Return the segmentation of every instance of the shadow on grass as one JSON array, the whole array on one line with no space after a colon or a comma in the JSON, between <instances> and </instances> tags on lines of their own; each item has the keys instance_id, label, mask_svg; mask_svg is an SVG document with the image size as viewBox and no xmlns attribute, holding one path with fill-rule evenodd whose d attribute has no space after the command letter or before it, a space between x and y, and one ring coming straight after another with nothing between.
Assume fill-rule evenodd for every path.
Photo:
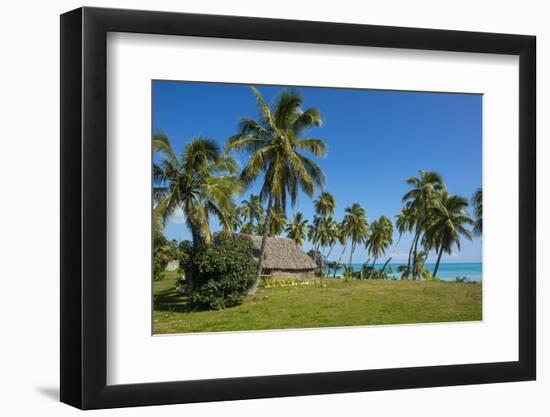
<instances>
[{"instance_id":1,"label":"shadow on grass","mask_svg":"<svg viewBox=\"0 0 550 417\"><path fill-rule=\"evenodd\" d=\"M154 302L154 310L158 311L179 312L187 312L191 310L188 302L188 298L185 293L184 288L177 288L174 287L155 292L153 300Z\"/></svg>"}]
</instances>

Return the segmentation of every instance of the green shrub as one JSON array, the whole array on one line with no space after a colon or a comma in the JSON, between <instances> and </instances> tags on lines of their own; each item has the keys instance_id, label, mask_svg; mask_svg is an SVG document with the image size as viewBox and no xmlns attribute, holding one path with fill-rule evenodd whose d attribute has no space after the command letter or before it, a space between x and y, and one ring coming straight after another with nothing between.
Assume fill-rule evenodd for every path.
<instances>
[{"instance_id":1,"label":"green shrub","mask_svg":"<svg viewBox=\"0 0 550 417\"><path fill-rule=\"evenodd\" d=\"M251 244L246 240L236 237L219 237L213 244L200 246L187 261L187 266L192 268L195 288L191 297L192 305L197 308L217 310L241 304L255 280L256 262L252 254Z\"/></svg>"}]
</instances>

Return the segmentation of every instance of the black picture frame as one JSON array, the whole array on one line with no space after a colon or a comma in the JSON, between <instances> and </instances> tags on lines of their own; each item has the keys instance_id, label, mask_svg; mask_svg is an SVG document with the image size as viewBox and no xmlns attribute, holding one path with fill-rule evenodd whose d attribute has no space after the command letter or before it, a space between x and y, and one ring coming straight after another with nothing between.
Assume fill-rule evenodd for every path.
<instances>
[{"instance_id":1,"label":"black picture frame","mask_svg":"<svg viewBox=\"0 0 550 417\"><path fill-rule=\"evenodd\" d=\"M536 376L536 135L535 129L536 85L536 38L532 36L454 31L242 17L94 8L85 7L61 15L61 377L61 401L82 409L89 409L321 394L534 380ZM107 181L106 41L108 32L120 32L345 45L517 55L519 62L519 361L505 362L283 375L264 376L107 386L107 313L106 309Z\"/></svg>"}]
</instances>

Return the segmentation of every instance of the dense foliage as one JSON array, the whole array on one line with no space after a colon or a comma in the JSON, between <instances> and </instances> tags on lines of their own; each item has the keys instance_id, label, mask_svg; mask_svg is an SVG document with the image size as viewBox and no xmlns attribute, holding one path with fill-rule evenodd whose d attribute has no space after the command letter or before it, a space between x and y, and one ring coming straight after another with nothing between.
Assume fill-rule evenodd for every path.
<instances>
[{"instance_id":1,"label":"dense foliage","mask_svg":"<svg viewBox=\"0 0 550 417\"><path fill-rule=\"evenodd\" d=\"M195 289L191 297L191 301L194 307L202 309L210 309L217 310L241 304L255 280L256 262L252 255L251 244L244 239L232 237L219 237L212 245L202 245L194 250L193 256L188 258L186 269L191 268L195 285Z\"/></svg>"},{"instance_id":2,"label":"dense foliage","mask_svg":"<svg viewBox=\"0 0 550 417\"><path fill-rule=\"evenodd\" d=\"M156 281L164 278L163 274L167 266L170 261L176 259L178 255L177 242L173 241L168 241L161 233L156 233L154 238L153 265L153 279Z\"/></svg>"}]
</instances>

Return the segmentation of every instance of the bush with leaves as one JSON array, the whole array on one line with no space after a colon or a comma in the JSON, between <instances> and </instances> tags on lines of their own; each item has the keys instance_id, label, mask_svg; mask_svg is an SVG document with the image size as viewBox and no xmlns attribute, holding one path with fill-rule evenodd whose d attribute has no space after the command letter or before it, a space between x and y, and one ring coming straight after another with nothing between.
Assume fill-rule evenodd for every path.
<instances>
[{"instance_id":1,"label":"bush with leaves","mask_svg":"<svg viewBox=\"0 0 550 417\"><path fill-rule=\"evenodd\" d=\"M256 262L252 254L252 248L250 242L244 239L236 237L220 237L212 244L201 246L194 250L193 256L189 257L185 267L192 268L195 288L191 297L191 303L196 308L217 310L241 304L255 280Z\"/></svg>"},{"instance_id":2,"label":"bush with leaves","mask_svg":"<svg viewBox=\"0 0 550 417\"><path fill-rule=\"evenodd\" d=\"M153 277L154 281L158 281L164 279L164 272L169 262L176 257L176 252L171 245L161 233L157 233L154 239L153 262Z\"/></svg>"}]
</instances>

